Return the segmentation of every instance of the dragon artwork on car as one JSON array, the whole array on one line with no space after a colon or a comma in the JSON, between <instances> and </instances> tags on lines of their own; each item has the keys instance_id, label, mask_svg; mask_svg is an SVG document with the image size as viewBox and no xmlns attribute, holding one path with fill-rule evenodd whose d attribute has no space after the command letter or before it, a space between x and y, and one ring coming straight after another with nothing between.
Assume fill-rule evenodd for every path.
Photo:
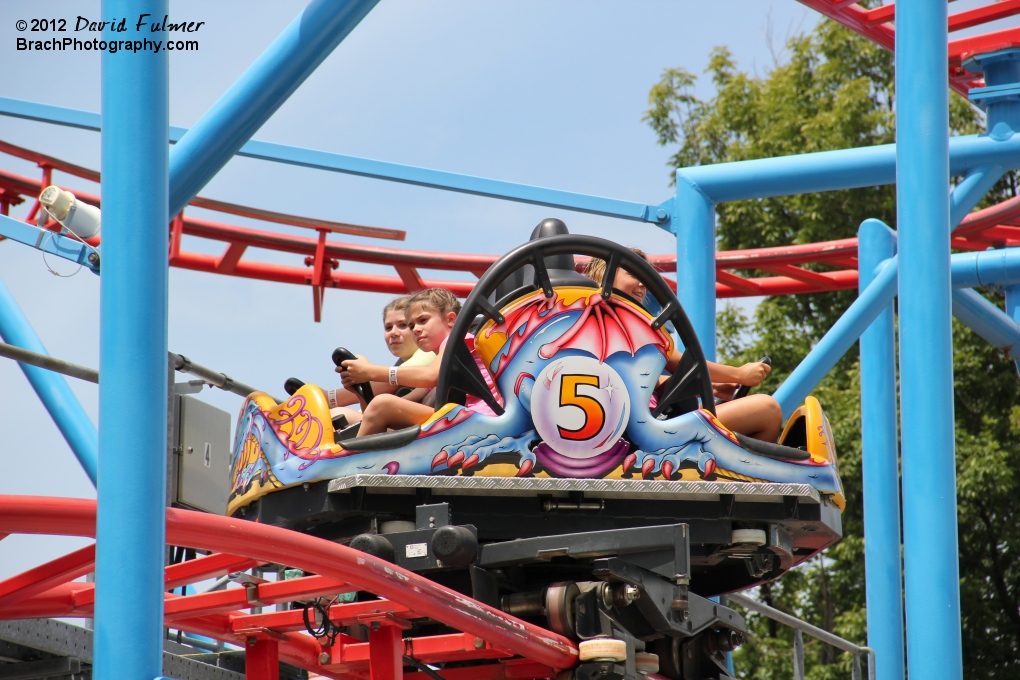
<instances>
[{"instance_id":1,"label":"dragon artwork on car","mask_svg":"<svg viewBox=\"0 0 1020 680\"><path fill-rule=\"evenodd\" d=\"M408 443L390 449L353 451L349 442L335 442L326 395L316 385L304 385L282 404L260 391L248 396L239 416L232 452L232 486L228 514L271 491L315 481L357 474L528 476L686 480L725 480L808 484L844 505L830 427L811 397L798 413L808 418L807 454L797 460L768 457L751 451L704 407L671 417L654 417L649 403L675 342L646 309L624 296L591 287L558 285L521 294L488 319L475 334L474 349L494 379L500 408L493 417L450 403L441 406Z\"/></svg>"}]
</instances>

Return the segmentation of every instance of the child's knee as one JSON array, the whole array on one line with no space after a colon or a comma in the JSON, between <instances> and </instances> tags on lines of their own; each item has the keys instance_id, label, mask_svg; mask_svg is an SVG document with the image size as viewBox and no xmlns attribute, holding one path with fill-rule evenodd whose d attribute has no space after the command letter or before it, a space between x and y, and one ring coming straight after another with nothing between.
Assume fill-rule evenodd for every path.
<instances>
[{"instance_id":1,"label":"child's knee","mask_svg":"<svg viewBox=\"0 0 1020 680\"><path fill-rule=\"evenodd\" d=\"M377 415L393 407L394 403L400 401L400 398L390 394L381 394L374 397L372 401L367 406L364 412L365 416Z\"/></svg>"}]
</instances>

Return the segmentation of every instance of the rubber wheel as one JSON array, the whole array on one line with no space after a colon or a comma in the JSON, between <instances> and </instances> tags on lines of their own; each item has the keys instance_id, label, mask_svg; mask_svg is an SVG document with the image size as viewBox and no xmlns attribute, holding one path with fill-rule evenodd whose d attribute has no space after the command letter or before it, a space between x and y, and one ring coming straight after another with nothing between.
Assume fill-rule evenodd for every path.
<instances>
[{"instance_id":1,"label":"rubber wheel","mask_svg":"<svg viewBox=\"0 0 1020 680\"><path fill-rule=\"evenodd\" d=\"M647 673L658 673L659 669L659 658L657 654L646 652L637 652L635 655L635 667L637 671Z\"/></svg>"},{"instance_id":2,"label":"rubber wheel","mask_svg":"<svg viewBox=\"0 0 1020 680\"><path fill-rule=\"evenodd\" d=\"M579 650L579 660L583 662L606 660L617 662L624 662L627 658L627 645L625 641L611 638L597 638L580 642L578 646Z\"/></svg>"}]
</instances>

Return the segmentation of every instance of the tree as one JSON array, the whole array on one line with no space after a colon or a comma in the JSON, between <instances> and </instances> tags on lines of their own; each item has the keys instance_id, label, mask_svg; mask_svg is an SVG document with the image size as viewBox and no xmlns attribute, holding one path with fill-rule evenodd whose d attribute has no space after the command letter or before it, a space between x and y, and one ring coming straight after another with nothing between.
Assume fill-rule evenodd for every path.
<instances>
[{"instance_id":1,"label":"tree","mask_svg":"<svg viewBox=\"0 0 1020 680\"><path fill-rule=\"evenodd\" d=\"M678 148L669 163L671 174L679 167L891 143L895 138L894 64L892 54L831 21L824 21L812 33L789 40L789 59L759 79L739 71L726 47L713 50L707 71L717 91L711 99L702 102L693 93L696 76L680 68L667 69L649 94L650 107L645 116L661 144ZM1001 353L954 321L960 562L965 665L967 678L1013 678L1020 670L1020 526L1020 484L1015 471L1020 469L1020 405L1016 368ZM866 642L858 358L856 344L816 390L833 425L848 504L843 516L844 539L817 559L761 589L762 600L858 643ZM853 237L864 218L878 218L895 228L895 189L887 186L728 203L717 206L720 248L753 248ZM857 296L853 291L767 298L749 321L734 306L721 309L718 322L720 355L736 364L767 354L773 358L772 390L786 377ZM793 632L752 614L749 618L752 639L734 655L739 676L764 680L790 676ZM805 638L809 679L850 678L850 657ZM980 113L955 94L950 103L951 128L957 135L980 131ZM1013 174L999 183L982 205L1016 194ZM993 301L1002 302L994 291L985 291Z\"/></svg>"}]
</instances>

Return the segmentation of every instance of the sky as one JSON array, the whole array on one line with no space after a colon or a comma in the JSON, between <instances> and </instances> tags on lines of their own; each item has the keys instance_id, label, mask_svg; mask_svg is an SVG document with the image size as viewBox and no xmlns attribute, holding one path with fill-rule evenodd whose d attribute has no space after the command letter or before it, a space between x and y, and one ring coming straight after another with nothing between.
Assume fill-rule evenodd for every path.
<instances>
[{"instance_id":1,"label":"sky","mask_svg":"<svg viewBox=\"0 0 1020 680\"><path fill-rule=\"evenodd\" d=\"M782 57L785 38L815 26L819 16L792 0L720 0L711 4L691 1L383 0L255 135L255 139L603 196L657 204L670 196L668 156L642 118L650 88L670 66L702 74L713 47L728 46L740 68L763 76ZM675 250L675 238L655 226L245 159L235 158L201 192L201 196L304 216L407 230L404 244L342 236L338 240L430 250L500 254L525 241L536 223L549 216L562 218L574 232L606 237L659 254ZM169 349L266 391L280 393L287 376L328 385L335 381L329 353L342 344L381 363L389 360L380 332L380 310L390 296L332 289L326 292L322 323L313 323L310 288L170 269ZM301 0L173 0L170 20L206 22L196 35L200 50L170 55L170 123L191 127L303 8ZM95 52L20 52L15 49L18 19L100 17L99 0L3 0L0 4L0 95L96 112L100 111L100 58ZM0 359L0 494L94 497L95 492L15 362ZM38 251L9 241L0 242L0 274L52 355L86 366L99 367L99 279L86 271L70 276L53 276ZM99 170L100 134L0 116L1 140ZM86 543L77 539L45 539L15 536L0 541L0 579ZM69 384L95 423L98 415L98 387L69 378ZM188 214L246 226L306 235L310 232L190 209ZM235 415L243 399L209 388L200 398ZM0 168L35 178L40 171L29 163L0 154ZM58 173L55 179L69 188L99 194L99 186ZM224 244L186 238L184 249L219 254ZM300 257L260 253L253 258L300 265ZM50 257L48 265L62 274L72 274L74 266ZM703 78L696 87L700 98L711 97L711 84ZM342 262L344 270L394 273Z\"/></svg>"}]
</instances>

